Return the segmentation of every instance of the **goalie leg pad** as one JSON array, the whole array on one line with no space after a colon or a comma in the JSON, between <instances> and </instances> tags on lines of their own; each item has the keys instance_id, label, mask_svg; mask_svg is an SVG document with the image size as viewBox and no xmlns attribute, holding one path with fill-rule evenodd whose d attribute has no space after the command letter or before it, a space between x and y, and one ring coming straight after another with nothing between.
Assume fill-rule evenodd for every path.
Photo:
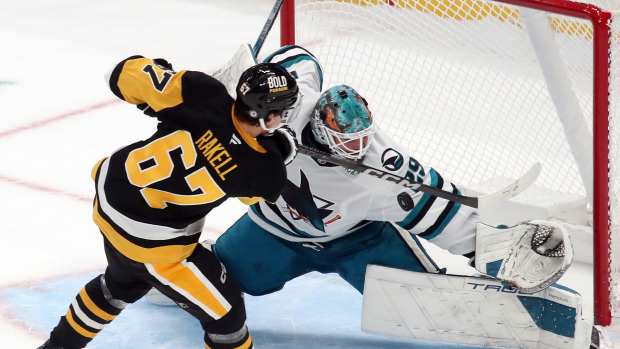
<instances>
[{"instance_id":1,"label":"goalie leg pad","mask_svg":"<svg viewBox=\"0 0 620 349\"><path fill-rule=\"evenodd\" d=\"M573 249L568 232L560 223L548 221L533 221L528 223L521 224L508 228L497 228L482 224L477 224L476 243L476 269L482 273L495 277L512 285L525 293L533 293L543 290L559 280L572 263L573 259Z\"/></svg>"},{"instance_id":2,"label":"goalie leg pad","mask_svg":"<svg viewBox=\"0 0 620 349\"><path fill-rule=\"evenodd\" d=\"M552 286L534 295L524 294L492 278L423 273L372 265L367 269L363 301L362 329L367 332L414 339L481 346L534 349L584 349L589 348L592 324L583 318L581 312L582 303L580 295L567 288Z\"/></svg>"}]
</instances>

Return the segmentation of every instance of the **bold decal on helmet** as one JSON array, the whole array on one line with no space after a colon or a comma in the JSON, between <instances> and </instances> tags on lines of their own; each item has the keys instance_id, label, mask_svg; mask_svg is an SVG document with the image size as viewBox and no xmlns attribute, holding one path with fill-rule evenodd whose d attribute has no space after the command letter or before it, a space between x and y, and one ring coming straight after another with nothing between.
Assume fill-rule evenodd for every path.
<instances>
[{"instance_id":1,"label":"bold decal on helmet","mask_svg":"<svg viewBox=\"0 0 620 349\"><path fill-rule=\"evenodd\" d=\"M287 90L288 90L288 86L287 82L286 77L282 76L270 76L272 77L268 77L267 82L270 89L270 92L277 92L273 90L276 90L280 91Z\"/></svg>"},{"instance_id":2,"label":"bold decal on helmet","mask_svg":"<svg viewBox=\"0 0 620 349\"><path fill-rule=\"evenodd\" d=\"M382 166L388 170L392 171L396 171L401 168L404 162L403 155L391 148L387 148L383 153L381 158Z\"/></svg>"},{"instance_id":3,"label":"bold decal on helmet","mask_svg":"<svg viewBox=\"0 0 620 349\"><path fill-rule=\"evenodd\" d=\"M275 63L262 63L249 68L243 72L236 87L239 104L239 110L253 118L266 118L274 111L283 111L289 109L295 105L299 98L299 89L295 80L286 70L286 69Z\"/></svg>"}]
</instances>

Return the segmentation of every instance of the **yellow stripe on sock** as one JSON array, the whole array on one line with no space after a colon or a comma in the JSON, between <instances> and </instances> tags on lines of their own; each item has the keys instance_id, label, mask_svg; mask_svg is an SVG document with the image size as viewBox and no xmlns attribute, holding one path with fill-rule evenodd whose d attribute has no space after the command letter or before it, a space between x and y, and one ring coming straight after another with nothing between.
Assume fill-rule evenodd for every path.
<instances>
[{"instance_id":1,"label":"yellow stripe on sock","mask_svg":"<svg viewBox=\"0 0 620 349\"><path fill-rule=\"evenodd\" d=\"M90 311L100 318L107 321L112 321L116 316L109 313L103 310L93 302L86 292L85 288L82 288L79 294L83 302Z\"/></svg>"},{"instance_id":2,"label":"yellow stripe on sock","mask_svg":"<svg viewBox=\"0 0 620 349\"><path fill-rule=\"evenodd\" d=\"M215 319L219 319L225 316L230 311L230 305L222 303L200 279L196 276L192 270L181 263L165 265L158 264L153 266L156 272L162 277L167 280L167 284L176 291L182 294L185 292L199 303L197 305ZM204 281L210 283L206 276ZM216 287L212 286L215 291L218 292ZM224 297L220 295L221 299Z\"/></svg>"},{"instance_id":3,"label":"yellow stripe on sock","mask_svg":"<svg viewBox=\"0 0 620 349\"><path fill-rule=\"evenodd\" d=\"M252 337L250 336L249 335L245 342L241 345L237 347L234 348L236 349L247 349L251 347L252 345Z\"/></svg>"},{"instance_id":4,"label":"yellow stripe on sock","mask_svg":"<svg viewBox=\"0 0 620 349\"><path fill-rule=\"evenodd\" d=\"M69 309L65 317L70 326L78 333L83 336L89 338L94 338L96 335L96 333L91 332L85 329L81 326L75 321L71 312L71 309Z\"/></svg>"}]
</instances>

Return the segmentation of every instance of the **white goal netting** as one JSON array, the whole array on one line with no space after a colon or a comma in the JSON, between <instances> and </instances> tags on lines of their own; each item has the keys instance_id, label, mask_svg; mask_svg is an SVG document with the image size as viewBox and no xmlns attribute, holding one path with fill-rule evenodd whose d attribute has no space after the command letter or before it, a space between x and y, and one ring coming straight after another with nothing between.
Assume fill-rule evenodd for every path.
<instances>
[{"instance_id":1,"label":"white goal netting","mask_svg":"<svg viewBox=\"0 0 620 349\"><path fill-rule=\"evenodd\" d=\"M611 303L619 304L617 284L620 279L619 232L620 212L614 199L608 204L593 188L593 178L602 173L608 180L610 198L616 198L620 192L619 156L618 111L618 44L620 40L620 24L612 23L611 49L606 53L611 74L604 84L609 103L609 131L599 128L596 134L609 138L609 176L605 168L595 171L593 164L593 136L595 121L593 88L595 81L593 26L589 20L489 1L466 0L296 0L296 42L310 49L320 60L324 69L325 87L338 83L349 84L366 96L380 128L405 147L420 161L436 168L453 181L474 190L495 189L524 173L534 162L542 162L543 170L534 187L518 199L526 205L543 209L549 215L578 225L585 234L592 234L592 202L604 202L602 208L609 207L612 238L607 241L610 271L604 278L611 280ZM620 7L615 1L597 4L610 11ZM591 250L578 245L586 259L592 257Z\"/></svg>"}]
</instances>

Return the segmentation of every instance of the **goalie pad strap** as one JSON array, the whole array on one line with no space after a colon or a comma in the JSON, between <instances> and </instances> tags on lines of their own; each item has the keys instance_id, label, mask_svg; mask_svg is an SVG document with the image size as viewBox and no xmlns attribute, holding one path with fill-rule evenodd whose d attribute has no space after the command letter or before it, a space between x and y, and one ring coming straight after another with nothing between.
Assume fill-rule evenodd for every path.
<instances>
[{"instance_id":1,"label":"goalie pad strap","mask_svg":"<svg viewBox=\"0 0 620 349\"><path fill-rule=\"evenodd\" d=\"M432 259L417 237L412 235L410 232L399 226L393 223L390 223L395 230L396 230L415 256L416 256L420 263L425 269L428 273L441 273L442 271L436 264Z\"/></svg>"}]
</instances>

